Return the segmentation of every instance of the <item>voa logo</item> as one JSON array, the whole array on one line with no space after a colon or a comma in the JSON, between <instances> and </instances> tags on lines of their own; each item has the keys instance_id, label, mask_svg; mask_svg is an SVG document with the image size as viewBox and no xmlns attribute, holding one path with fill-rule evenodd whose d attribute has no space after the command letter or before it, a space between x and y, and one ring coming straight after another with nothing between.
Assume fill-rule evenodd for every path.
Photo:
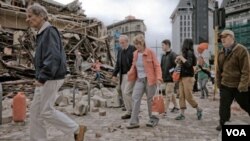
<instances>
[{"instance_id":1,"label":"voa logo","mask_svg":"<svg viewBox=\"0 0 250 141\"><path fill-rule=\"evenodd\" d=\"M238 130L240 129L226 129L227 135L229 136L233 135L234 136L246 136L245 130L244 129Z\"/></svg>"}]
</instances>

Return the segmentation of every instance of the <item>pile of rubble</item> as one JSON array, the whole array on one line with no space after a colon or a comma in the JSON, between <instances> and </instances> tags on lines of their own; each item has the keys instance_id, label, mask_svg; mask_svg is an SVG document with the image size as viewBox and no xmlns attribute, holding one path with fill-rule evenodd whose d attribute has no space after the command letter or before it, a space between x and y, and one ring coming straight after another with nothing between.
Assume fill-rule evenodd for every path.
<instances>
[{"instance_id":1,"label":"pile of rubble","mask_svg":"<svg viewBox=\"0 0 250 141\"><path fill-rule=\"evenodd\" d=\"M28 103L27 116L29 113L29 104L33 97L34 89L34 77L35 71L33 62L34 58L36 31L28 26L25 21L26 17L26 8L33 3L36 2L42 5L48 10L49 16L49 22L54 26L58 28L61 34L63 44L67 57L67 63L68 73L65 79L65 83L60 90L56 102L58 108L70 107L72 113L80 116L86 114L90 109L90 104L92 105L91 109L97 109L95 107L115 107L119 106L118 100L118 95L114 87L118 84L114 82L111 79L114 63L114 54L110 45L111 38L107 35L107 30L103 23L95 18L90 18L85 15L80 2L76 0L67 5L63 5L52 0L0 0L0 86L2 87L3 101L1 101L3 106L0 112L3 112L3 119L8 119L4 123L11 121L11 109L12 97L16 95L18 91L22 91L26 94ZM96 59L100 59L102 63L101 70L101 79L97 81L95 80L95 72L91 70L92 65ZM104 114L105 112L99 111Z\"/></svg>"},{"instance_id":2,"label":"pile of rubble","mask_svg":"<svg viewBox=\"0 0 250 141\"><path fill-rule=\"evenodd\" d=\"M0 76L0 81L3 87L3 95L5 96L18 91L25 91L25 93L33 93L34 69L33 60L35 48L35 37L36 32L32 29L28 27L25 21L26 15L26 7L34 2L37 2L44 6L49 11L49 22L58 28L61 33L65 50L67 57L67 62L69 75L68 76L63 87L74 87L76 79L82 79L86 80L90 83L92 88L99 84L94 80L94 72L91 71L91 66L95 59L101 59L102 63L101 72L102 76L101 81L104 86L111 87L115 87L116 83L110 80L114 62L113 52L110 47L110 37L108 37L106 28L103 23L95 18L90 18L85 15L80 2L76 0L67 5L63 5L52 0L0 0ZM76 52L80 52L81 63L77 67L75 61L77 58ZM80 72L76 72L76 68L80 68ZM83 88L87 86L80 86Z\"/></svg>"}]
</instances>

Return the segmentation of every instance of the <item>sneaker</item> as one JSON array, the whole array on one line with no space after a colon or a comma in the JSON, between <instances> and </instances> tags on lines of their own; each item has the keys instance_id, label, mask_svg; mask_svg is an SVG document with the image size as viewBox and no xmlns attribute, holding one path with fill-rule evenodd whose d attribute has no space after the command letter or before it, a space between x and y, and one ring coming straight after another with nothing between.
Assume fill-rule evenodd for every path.
<instances>
[{"instance_id":1,"label":"sneaker","mask_svg":"<svg viewBox=\"0 0 250 141\"><path fill-rule=\"evenodd\" d=\"M170 111L173 113L175 113L179 111L179 108L173 107L174 108Z\"/></svg>"},{"instance_id":2,"label":"sneaker","mask_svg":"<svg viewBox=\"0 0 250 141\"><path fill-rule=\"evenodd\" d=\"M221 131L222 130L222 126L220 125L219 124L216 128L217 131Z\"/></svg>"},{"instance_id":3,"label":"sneaker","mask_svg":"<svg viewBox=\"0 0 250 141\"><path fill-rule=\"evenodd\" d=\"M197 119L200 120L201 120L202 116L202 109L198 109L200 110L197 110Z\"/></svg>"},{"instance_id":4,"label":"sneaker","mask_svg":"<svg viewBox=\"0 0 250 141\"><path fill-rule=\"evenodd\" d=\"M184 120L185 118L185 116L181 114L174 119L176 120Z\"/></svg>"},{"instance_id":5,"label":"sneaker","mask_svg":"<svg viewBox=\"0 0 250 141\"><path fill-rule=\"evenodd\" d=\"M121 119L130 119L131 117L131 115L130 114L126 114L122 116L121 115Z\"/></svg>"},{"instance_id":6,"label":"sneaker","mask_svg":"<svg viewBox=\"0 0 250 141\"><path fill-rule=\"evenodd\" d=\"M79 125L79 132L76 134L74 136L75 141L84 141L84 135L87 130L87 127L83 125Z\"/></svg>"},{"instance_id":7,"label":"sneaker","mask_svg":"<svg viewBox=\"0 0 250 141\"><path fill-rule=\"evenodd\" d=\"M159 120L160 119L154 116L153 115L146 125L148 127L154 127L158 124Z\"/></svg>"},{"instance_id":8,"label":"sneaker","mask_svg":"<svg viewBox=\"0 0 250 141\"><path fill-rule=\"evenodd\" d=\"M127 129L132 129L141 127L138 125L140 124L128 124L130 125L126 126Z\"/></svg>"}]
</instances>

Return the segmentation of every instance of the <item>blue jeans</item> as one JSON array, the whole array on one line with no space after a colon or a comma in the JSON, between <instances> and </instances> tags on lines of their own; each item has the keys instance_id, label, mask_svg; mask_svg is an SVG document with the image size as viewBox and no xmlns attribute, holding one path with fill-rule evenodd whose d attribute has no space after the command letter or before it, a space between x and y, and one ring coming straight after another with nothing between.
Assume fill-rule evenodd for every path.
<instances>
[{"instance_id":1,"label":"blue jeans","mask_svg":"<svg viewBox=\"0 0 250 141\"><path fill-rule=\"evenodd\" d=\"M101 76L99 71L97 71L96 74L95 80L100 81Z\"/></svg>"}]
</instances>

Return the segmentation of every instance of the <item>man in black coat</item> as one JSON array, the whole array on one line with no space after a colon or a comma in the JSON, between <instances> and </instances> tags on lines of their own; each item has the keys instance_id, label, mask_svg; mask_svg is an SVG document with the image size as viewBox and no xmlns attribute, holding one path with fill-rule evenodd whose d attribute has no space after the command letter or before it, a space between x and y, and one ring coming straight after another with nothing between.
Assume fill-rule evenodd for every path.
<instances>
[{"instance_id":1,"label":"man in black coat","mask_svg":"<svg viewBox=\"0 0 250 141\"><path fill-rule=\"evenodd\" d=\"M170 101L172 101L174 105L173 110L172 108L171 112L177 112L179 109L177 104L175 94L174 96L174 91L175 83L174 83L172 78L172 74L176 65L175 62L175 61L177 54L171 50L171 44L170 40L167 39L162 41L162 49L164 53L161 59L161 61L162 77L164 82L165 88L166 99L165 106L165 115L167 114L169 107Z\"/></svg>"},{"instance_id":2,"label":"man in black coat","mask_svg":"<svg viewBox=\"0 0 250 141\"><path fill-rule=\"evenodd\" d=\"M118 73L119 75L119 86L121 89L122 96L124 104L126 109L126 113L120 118L124 119L128 119L131 117L132 109L132 94L134 83L132 82L128 82L127 79L127 73L130 69L132 64L133 58L133 53L136 49L134 46L130 45L129 44L128 37L125 35L120 35L119 39L119 43L121 47L122 48L118 51L116 63L114 72L113 73L113 78L114 80L117 76Z\"/></svg>"}]
</instances>

